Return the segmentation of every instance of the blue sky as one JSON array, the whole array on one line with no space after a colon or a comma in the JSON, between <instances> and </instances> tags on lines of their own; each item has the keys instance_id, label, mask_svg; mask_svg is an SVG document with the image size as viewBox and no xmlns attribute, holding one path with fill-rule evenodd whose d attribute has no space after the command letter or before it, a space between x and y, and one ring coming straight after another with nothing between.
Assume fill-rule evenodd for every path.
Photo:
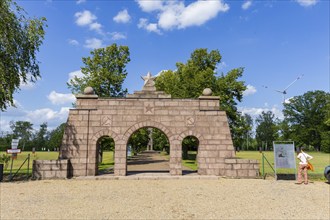
<instances>
[{"instance_id":1,"label":"blue sky","mask_svg":"<svg viewBox=\"0 0 330 220\"><path fill-rule=\"evenodd\" d=\"M299 76L304 75L288 88L286 98L301 95L308 91L317 90L329 91L329 63L330 59L329 46L329 0L293 0L249 1L227 0L193 1L135 1L61 0L36 1L26 0L16 2L28 12L30 17L47 17L46 37L38 55L42 78L35 84L22 85L21 89L14 97L17 108L9 107L6 112L1 112L0 131L9 131L9 121L27 120L34 124L34 128L38 130L40 123L47 122L49 130L66 121L71 104L75 99L65 84L72 76L79 73L83 57L89 56L91 50L116 43L129 46L131 61L127 66L128 75L123 86L131 93L142 88L143 84L141 77L149 71L154 75L163 70L170 69L174 70L176 62L186 62L192 52L197 48L218 49L222 56L222 61L218 68L218 73L225 73L234 68L241 67L246 68L242 78L248 87L242 102L238 104L240 111L256 116L263 111L272 110L277 117L281 118L283 96L274 90L283 90Z\"/></svg>"}]
</instances>

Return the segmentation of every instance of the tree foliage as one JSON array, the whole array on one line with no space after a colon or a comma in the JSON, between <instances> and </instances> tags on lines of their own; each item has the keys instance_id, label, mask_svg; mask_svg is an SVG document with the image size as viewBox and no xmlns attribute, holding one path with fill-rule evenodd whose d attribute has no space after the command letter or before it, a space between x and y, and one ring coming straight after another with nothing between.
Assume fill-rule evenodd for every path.
<instances>
[{"instance_id":1,"label":"tree foliage","mask_svg":"<svg viewBox=\"0 0 330 220\"><path fill-rule=\"evenodd\" d=\"M330 118L329 114L330 100L330 94L323 91L316 90L318 91L310 91L300 96L293 97L289 103L285 103L283 112L285 117L285 119L290 127L289 134L286 134L296 141L298 146L304 145L311 146L318 150L322 149L327 152L329 152L329 147Z\"/></svg>"},{"instance_id":2,"label":"tree foliage","mask_svg":"<svg viewBox=\"0 0 330 220\"><path fill-rule=\"evenodd\" d=\"M36 133L33 142L34 146L36 149L37 150L41 150L41 149L46 147L48 137L47 136L47 123L42 123L40 126L39 130Z\"/></svg>"},{"instance_id":3,"label":"tree foliage","mask_svg":"<svg viewBox=\"0 0 330 220\"><path fill-rule=\"evenodd\" d=\"M26 18L26 11L11 0L1 0L0 3L0 110L4 110L10 105L14 105L13 98L13 94L19 89L21 84L29 82L29 81L34 82L40 77L39 63L37 60L37 53L44 38L45 33L44 29L46 20L45 18L36 18L32 19Z\"/></svg>"},{"instance_id":4,"label":"tree foliage","mask_svg":"<svg viewBox=\"0 0 330 220\"><path fill-rule=\"evenodd\" d=\"M229 121L230 128L235 142L236 138L241 135L235 133L238 132L238 127L243 126L237 107L237 102L241 101L243 97L243 93L246 89L244 82L239 80L243 73L244 69L242 68L231 69L227 74L222 73L217 77L216 67L221 62L221 56L219 50L213 50L209 52L205 49L196 49L191 55L190 59L185 64L179 62L176 64L177 70L170 70L162 72L162 74L156 78L156 86L157 90L165 91L167 94L171 94L173 98L196 98L200 96L205 88L209 88L212 89L214 95L220 96L220 109L226 111Z\"/></svg>"},{"instance_id":5,"label":"tree foliage","mask_svg":"<svg viewBox=\"0 0 330 220\"><path fill-rule=\"evenodd\" d=\"M12 129L13 133L13 138L20 138L19 144L21 147L23 151L25 147L25 144L31 140L33 133L33 124L27 121L17 121L15 122L11 121L10 124L10 128Z\"/></svg>"},{"instance_id":6,"label":"tree foliage","mask_svg":"<svg viewBox=\"0 0 330 220\"><path fill-rule=\"evenodd\" d=\"M275 115L270 111L266 112L263 112L257 117L256 122L257 127L256 128L256 138L258 145L263 147L266 151L272 148L273 142L274 141L278 138L278 134L277 119L275 119Z\"/></svg>"},{"instance_id":7,"label":"tree foliage","mask_svg":"<svg viewBox=\"0 0 330 220\"><path fill-rule=\"evenodd\" d=\"M50 150L59 149L62 144L62 142L64 131L66 124L67 123L63 123L49 133L48 137L49 137L48 143L46 145Z\"/></svg>"},{"instance_id":8,"label":"tree foliage","mask_svg":"<svg viewBox=\"0 0 330 220\"><path fill-rule=\"evenodd\" d=\"M148 128L141 128L133 133L129 139L128 142L128 146L129 144L132 148L132 152L135 154L138 153L147 149L147 147L149 140L149 133Z\"/></svg>"},{"instance_id":9,"label":"tree foliage","mask_svg":"<svg viewBox=\"0 0 330 220\"><path fill-rule=\"evenodd\" d=\"M117 46L115 43L105 48L101 48L91 51L91 57L86 57L82 58L84 65L81 69L82 75L84 76L80 78L76 76L67 83L68 86L74 94L83 93L84 89L89 86L93 88L96 94L100 97L122 97L126 95L128 89L122 89L122 85L127 75L126 64L130 61L130 57L129 48L126 46Z\"/></svg>"}]
</instances>

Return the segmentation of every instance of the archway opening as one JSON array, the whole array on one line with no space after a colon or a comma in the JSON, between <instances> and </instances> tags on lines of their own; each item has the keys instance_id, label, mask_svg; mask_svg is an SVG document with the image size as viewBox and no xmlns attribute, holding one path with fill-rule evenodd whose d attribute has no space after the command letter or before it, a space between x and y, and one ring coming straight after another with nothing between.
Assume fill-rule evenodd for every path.
<instances>
[{"instance_id":1,"label":"archway opening","mask_svg":"<svg viewBox=\"0 0 330 220\"><path fill-rule=\"evenodd\" d=\"M114 165L115 157L114 159L115 144L114 139L109 136L101 136L97 141L96 146L97 144L96 151L97 171L98 174L113 174L114 172Z\"/></svg>"},{"instance_id":2,"label":"archway opening","mask_svg":"<svg viewBox=\"0 0 330 220\"><path fill-rule=\"evenodd\" d=\"M169 161L170 147L168 139L166 135L160 130L156 128L152 127L144 127L135 131L130 137L127 143L127 175L147 173L169 173Z\"/></svg>"},{"instance_id":3,"label":"archway opening","mask_svg":"<svg viewBox=\"0 0 330 220\"><path fill-rule=\"evenodd\" d=\"M182 142L182 171L183 175L185 174L196 173L198 170L198 162L197 157L198 159L198 153L199 141L197 137L193 136L188 136L184 138Z\"/></svg>"}]
</instances>

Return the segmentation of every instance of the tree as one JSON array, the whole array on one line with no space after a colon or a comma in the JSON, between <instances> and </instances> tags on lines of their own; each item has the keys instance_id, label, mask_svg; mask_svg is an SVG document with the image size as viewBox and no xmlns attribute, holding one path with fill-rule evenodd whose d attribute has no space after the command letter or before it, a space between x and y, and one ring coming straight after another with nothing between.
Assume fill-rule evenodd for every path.
<instances>
[{"instance_id":1,"label":"tree","mask_svg":"<svg viewBox=\"0 0 330 220\"><path fill-rule=\"evenodd\" d=\"M34 125L27 121L19 121L15 122L11 121L10 124L10 128L12 129L13 133L13 138L20 138L20 143L19 143L22 148L23 152L27 142L30 141L31 138L33 133L33 129L32 126Z\"/></svg>"},{"instance_id":2,"label":"tree","mask_svg":"<svg viewBox=\"0 0 330 220\"><path fill-rule=\"evenodd\" d=\"M35 137L33 141L36 148L36 150L40 150L47 147L48 149L47 142L48 142L47 137L47 123L44 123L40 125L40 129L36 132Z\"/></svg>"},{"instance_id":3,"label":"tree","mask_svg":"<svg viewBox=\"0 0 330 220\"><path fill-rule=\"evenodd\" d=\"M136 154L146 149L149 141L149 133L147 128L142 128L134 132L131 136L128 141L128 146L129 144L132 148L132 152L135 154Z\"/></svg>"},{"instance_id":4,"label":"tree","mask_svg":"<svg viewBox=\"0 0 330 220\"><path fill-rule=\"evenodd\" d=\"M129 48L126 46L117 46L116 44L112 44L112 45L105 48L100 48L95 50L91 52L91 57L82 58L83 62L85 66L81 68L84 77L80 78L76 76L67 83L69 90L70 88L73 94L82 93L87 86L89 86L93 88L96 94L100 97L122 97L126 95L127 89L122 90L122 85L127 75L126 65L130 60L129 55Z\"/></svg>"},{"instance_id":5,"label":"tree","mask_svg":"<svg viewBox=\"0 0 330 220\"><path fill-rule=\"evenodd\" d=\"M59 149L62 143L63 136L66 123L63 123L49 133L49 137L48 144L47 144L50 150L54 150L54 148L55 148Z\"/></svg>"},{"instance_id":6,"label":"tree","mask_svg":"<svg viewBox=\"0 0 330 220\"><path fill-rule=\"evenodd\" d=\"M39 63L36 58L37 53L44 38L45 33L44 29L46 20L44 17L40 18L29 19L25 17L26 11L11 0L1 0L0 3L0 77L0 110L4 110L9 106L14 104L13 99L13 95L20 87L21 83L34 82L40 77Z\"/></svg>"},{"instance_id":7,"label":"tree","mask_svg":"<svg viewBox=\"0 0 330 220\"><path fill-rule=\"evenodd\" d=\"M275 115L270 111L266 112L262 112L257 118L256 121L257 126L256 131L256 138L258 145L264 147L265 150L271 149L273 142L277 139L278 135L277 120L276 122Z\"/></svg>"},{"instance_id":8,"label":"tree","mask_svg":"<svg viewBox=\"0 0 330 220\"><path fill-rule=\"evenodd\" d=\"M238 119L239 121L235 123L239 125L239 126L234 127L235 132L232 133L237 136L235 137L233 137L234 142L234 146L242 147L240 148L243 149L248 150L249 146L250 148L251 146L250 142L253 137L252 136L253 120L251 116L247 114L243 114L245 115L240 115L240 117Z\"/></svg>"},{"instance_id":9,"label":"tree","mask_svg":"<svg viewBox=\"0 0 330 220\"><path fill-rule=\"evenodd\" d=\"M241 101L243 97L243 92L247 89L243 81L239 81L239 79L242 75L244 70L243 68L238 68L230 70L227 74L222 74L217 77L216 66L221 62L221 56L219 50L213 50L209 52L205 49L196 49L191 55L190 59L185 64L181 63L176 63L177 70L174 71L170 70L162 72L162 74L156 78L156 86L157 90L165 91L167 94L171 94L173 98L196 98L200 96L205 88L209 88L212 89L214 95L220 96L220 109L226 111L228 118L234 143L237 143L236 138L241 135L235 133L241 125L240 114L236 107L237 101Z\"/></svg>"},{"instance_id":10,"label":"tree","mask_svg":"<svg viewBox=\"0 0 330 220\"><path fill-rule=\"evenodd\" d=\"M329 118L330 94L323 91L318 90L316 91L310 91L300 96L296 96L291 99L289 103L285 103L283 111L285 119L288 123L291 128L291 132L290 137L295 140L298 146L305 145L309 146L313 146L316 150L320 150L322 145L326 152L329 147L329 135L330 127Z\"/></svg>"}]
</instances>

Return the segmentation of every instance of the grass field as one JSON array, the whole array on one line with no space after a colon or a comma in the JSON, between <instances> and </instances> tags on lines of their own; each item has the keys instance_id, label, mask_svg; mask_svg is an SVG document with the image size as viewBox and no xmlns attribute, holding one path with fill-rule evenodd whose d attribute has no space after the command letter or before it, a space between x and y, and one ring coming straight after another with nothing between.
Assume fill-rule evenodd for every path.
<instances>
[{"instance_id":1,"label":"grass field","mask_svg":"<svg viewBox=\"0 0 330 220\"><path fill-rule=\"evenodd\" d=\"M14 174L24 161L28 156L30 153L30 172L31 174L33 160L57 160L59 153L57 152L37 152L33 155L32 152L23 152L18 154L16 159L13 162L13 172ZM315 170L313 172L309 171L309 175L311 179L317 180L318 179L325 180L323 175L324 169L327 165L330 165L330 154L317 152L308 152L311 156L315 157L311 161L313 165ZM244 159L255 159L259 161L260 167L260 172L262 172L262 163L261 165L262 158L262 154L257 151L241 151L236 153L236 157ZM104 152L103 157L103 162L99 166L99 171L103 171L114 165L113 156L113 152ZM196 156L196 152L189 152L188 156L188 160L183 160L183 165L192 169L193 170L197 170L197 164L195 161ZM274 154L271 150L263 153L270 163L274 168ZM264 166L264 170L267 175L274 175L274 173L270 166L265 161ZM294 169L287 170L285 169L277 169L277 173L295 173ZM27 173L27 161L22 167L19 173ZM10 172L11 160L8 165L7 169L4 169L4 174L9 174ZM1 155L7 152L0 152ZM298 159L297 162L297 168L298 166Z\"/></svg>"}]
</instances>

